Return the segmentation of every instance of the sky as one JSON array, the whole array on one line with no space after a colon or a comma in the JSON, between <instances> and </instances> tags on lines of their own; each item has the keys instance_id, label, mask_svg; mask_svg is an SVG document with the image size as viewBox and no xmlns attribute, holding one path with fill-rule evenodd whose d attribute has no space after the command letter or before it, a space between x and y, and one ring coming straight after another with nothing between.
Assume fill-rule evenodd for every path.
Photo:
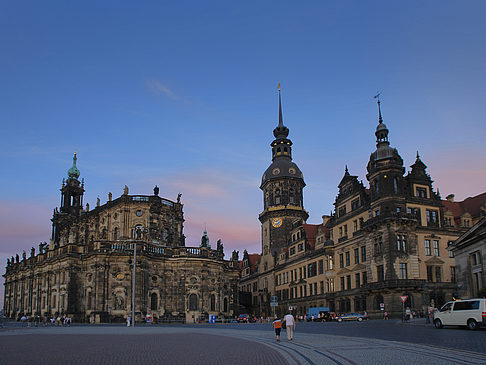
<instances>
[{"instance_id":1,"label":"sky","mask_svg":"<svg viewBox=\"0 0 486 365\"><path fill-rule=\"evenodd\" d=\"M0 262L50 239L52 210L59 205L61 183L71 165L74 151L78 153L78 167L85 182L85 202L94 207L98 196L104 204L110 191L118 198L127 184L131 194L149 195L157 183L161 196L174 201L180 192L184 206L186 245L197 246L205 227L213 245L221 238L227 258L233 250L260 253L260 226L257 218L264 205L259 186L262 174L271 162L272 132L278 122L277 84L281 82L284 123L290 130L289 138L293 141L293 158L305 175L304 206L310 215L307 223L318 224L332 209L345 166L366 184L366 164L375 147L377 107L374 97L380 91L383 117L388 128L391 145L397 148L408 170L418 151L442 197L454 193L457 201L486 191L485 137L486 63L486 3L482 1L250 1L240 2L218 1L88 1L84 2L48 1L4 1L0 3L0 165ZM0 292L0 303L4 303L2 277Z\"/></svg>"}]
</instances>

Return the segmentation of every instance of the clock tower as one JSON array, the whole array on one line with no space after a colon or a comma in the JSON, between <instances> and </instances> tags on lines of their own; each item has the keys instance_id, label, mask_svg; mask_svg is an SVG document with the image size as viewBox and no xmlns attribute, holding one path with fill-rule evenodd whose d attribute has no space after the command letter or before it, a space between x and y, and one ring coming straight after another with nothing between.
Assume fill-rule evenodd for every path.
<instances>
[{"instance_id":1,"label":"clock tower","mask_svg":"<svg viewBox=\"0 0 486 365\"><path fill-rule=\"evenodd\" d=\"M281 96L279 86L279 120L278 125L273 132L275 139L271 144L272 152L272 162L263 175L260 188L263 192L264 210L258 217L261 223L262 247L262 256L260 264L260 272L265 272L274 266L274 259L290 241L290 232L296 222L307 221L308 214L303 208L303 189L305 185L302 172L292 160L292 142L288 138L289 130L283 123Z\"/></svg>"}]
</instances>

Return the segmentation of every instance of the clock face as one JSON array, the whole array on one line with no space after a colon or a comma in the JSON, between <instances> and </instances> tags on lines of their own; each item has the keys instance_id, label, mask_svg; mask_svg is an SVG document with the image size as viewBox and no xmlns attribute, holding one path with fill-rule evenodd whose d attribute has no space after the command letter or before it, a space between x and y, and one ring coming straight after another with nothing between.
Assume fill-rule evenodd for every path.
<instances>
[{"instance_id":1,"label":"clock face","mask_svg":"<svg viewBox=\"0 0 486 365\"><path fill-rule=\"evenodd\" d=\"M282 224L282 219L280 218L274 218L272 221L272 225L277 228L281 226Z\"/></svg>"}]
</instances>

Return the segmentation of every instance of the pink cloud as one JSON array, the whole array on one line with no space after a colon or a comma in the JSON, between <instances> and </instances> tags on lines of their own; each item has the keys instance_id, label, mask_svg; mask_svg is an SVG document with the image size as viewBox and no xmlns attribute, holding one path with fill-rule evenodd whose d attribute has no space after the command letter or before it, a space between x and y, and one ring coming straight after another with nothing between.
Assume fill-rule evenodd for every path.
<instances>
[{"instance_id":1,"label":"pink cloud","mask_svg":"<svg viewBox=\"0 0 486 365\"><path fill-rule=\"evenodd\" d=\"M51 230L51 225L50 221L51 215L51 211L49 207L41 205L23 202L2 201L0 204L0 252L11 255L24 250L29 250L31 246L36 246L40 241L49 241Z\"/></svg>"}]
</instances>

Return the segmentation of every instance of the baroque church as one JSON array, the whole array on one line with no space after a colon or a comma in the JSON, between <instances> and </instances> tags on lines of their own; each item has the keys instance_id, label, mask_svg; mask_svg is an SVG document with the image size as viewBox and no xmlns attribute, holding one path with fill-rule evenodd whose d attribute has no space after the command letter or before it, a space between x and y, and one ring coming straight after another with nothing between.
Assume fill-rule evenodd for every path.
<instances>
[{"instance_id":1,"label":"baroque church","mask_svg":"<svg viewBox=\"0 0 486 365\"><path fill-rule=\"evenodd\" d=\"M29 256L25 252L8 260L5 275L5 290L4 315L13 318L23 315L70 315L74 320L95 322L122 321L134 311L136 321L142 321L148 315L159 321L177 321L191 323L206 319L210 314L225 319L233 316L238 306L238 287L239 273L237 252L233 252L231 260L224 260L223 244L219 240L215 249L211 248L206 230L198 247L186 247L183 231L184 218L181 194L173 201L160 197L158 186L154 188L153 195L130 195L126 185L123 195L114 200L110 192L107 203L101 205L99 197L95 208L90 210L89 204L83 205L84 179L79 181L80 172L76 165L77 157L75 153L72 166L68 171L68 178L62 182L60 207L55 209L52 218L52 236L49 242L40 243L37 253L33 247Z\"/></svg>"},{"instance_id":2,"label":"baroque church","mask_svg":"<svg viewBox=\"0 0 486 365\"><path fill-rule=\"evenodd\" d=\"M307 224L308 213L304 209L303 190L305 186L302 172L292 160L292 141L288 138L289 130L283 123L281 98L279 89L279 122L273 132L275 139L271 144L272 162L263 175L260 188L263 193L263 210L260 214L262 245L261 254L249 254L246 250L243 256L240 288L244 305L256 316L270 316L274 308L279 315L285 314L291 307L296 315L305 315L309 307L328 307L331 312L366 312L372 317L381 318L385 310L392 316L401 316L402 305L418 312L423 311L429 306L439 306L457 294L455 261L453 252L449 249L452 243L486 212L486 193L474 198L473 209L460 211L461 202L453 202L453 194L443 201L418 153L407 174L399 151L390 145L388 128L383 121L380 102L378 98L378 124L375 131L376 149L371 153L367 167L368 188L346 169L339 185L333 214L323 216L322 224ZM404 305L399 297L406 297Z\"/></svg>"}]
</instances>

